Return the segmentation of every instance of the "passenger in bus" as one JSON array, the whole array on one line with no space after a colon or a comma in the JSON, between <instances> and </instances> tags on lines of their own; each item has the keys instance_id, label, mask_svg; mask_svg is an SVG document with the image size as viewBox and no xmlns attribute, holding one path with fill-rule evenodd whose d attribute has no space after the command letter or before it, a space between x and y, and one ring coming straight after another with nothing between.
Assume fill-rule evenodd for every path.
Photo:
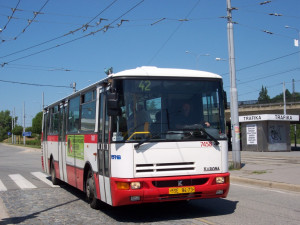
<instances>
[{"instance_id":1,"label":"passenger in bus","mask_svg":"<svg viewBox=\"0 0 300 225\"><path fill-rule=\"evenodd\" d=\"M145 130L146 124L147 122L148 126L151 121L151 119L149 113L144 109L143 105L140 104L136 107L134 107L134 104L130 104L131 112L132 112L128 119L128 127L129 129L133 128L132 132L141 131L148 131L146 130Z\"/></svg>"}]
</instances>

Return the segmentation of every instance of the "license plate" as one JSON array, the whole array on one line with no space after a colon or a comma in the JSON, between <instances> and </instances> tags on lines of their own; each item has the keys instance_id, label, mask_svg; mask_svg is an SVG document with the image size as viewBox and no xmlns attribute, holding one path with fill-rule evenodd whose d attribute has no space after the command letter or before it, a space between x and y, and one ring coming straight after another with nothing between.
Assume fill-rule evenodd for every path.
<instances>
[{"instance_id":1,"label":"license plate","mask_svg":"<svg viewBox=\"0 0 300 225\"><path fill-rule=\"evenodd\" d=\"M169 194L181 194L190 193L194 193L195 191L195 187L191 186L189 187L183 187L173 188L169 188Z\"/></svg>"}]
</instances>

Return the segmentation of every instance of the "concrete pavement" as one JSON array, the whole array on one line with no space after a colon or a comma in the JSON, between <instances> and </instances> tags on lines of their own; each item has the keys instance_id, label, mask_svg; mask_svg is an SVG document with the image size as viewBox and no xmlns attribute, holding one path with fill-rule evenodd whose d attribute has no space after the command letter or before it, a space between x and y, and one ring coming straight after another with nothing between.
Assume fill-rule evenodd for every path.
<instances>
[{"instance_id":1,"label":"concrete pavement","mask_svg":"<svg viewBox=\"0 0 300 225\"><path fill-rule=\"evenodd\" d=\"M239 170L230 170L231 178L231 183L243 183L260 186L286 190L300 192L300 151L282 152L255 152L241 151L241 156L242 168ZM232 161L232 152L230 151L228 156L229 158L229 165Z\"/></svg>"}]
</instances>

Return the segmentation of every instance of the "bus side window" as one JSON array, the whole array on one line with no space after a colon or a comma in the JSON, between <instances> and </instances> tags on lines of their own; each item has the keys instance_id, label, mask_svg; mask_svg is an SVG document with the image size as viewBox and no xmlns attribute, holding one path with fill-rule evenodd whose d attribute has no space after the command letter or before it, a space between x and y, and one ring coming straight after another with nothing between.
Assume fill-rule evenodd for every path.
<instances>
[{"instance_id":1,"label":"bus side window","mask_svg":"<svg viewBox=\"0 0 300 225\"><path fill-rule=\"evenodd\" d=\"M69 104L68 119L68 132L75 133L73 132L77 133L79 129L80 123L79 125L80 113L79 115L80 109L80 96L78 96L70 100Z\"/></svg>"},{"instance_id":2,"label":"bus side window","mask_svg":"<svg viewBox=\"0 0 300 225\"><path fill-rule=\"evenodd\" d=\"M92 91L86 93L81 96L81 130L84 131L93 131L95 130L95 126L96 106L96 100Z\"/></svg>"}]
</instances>

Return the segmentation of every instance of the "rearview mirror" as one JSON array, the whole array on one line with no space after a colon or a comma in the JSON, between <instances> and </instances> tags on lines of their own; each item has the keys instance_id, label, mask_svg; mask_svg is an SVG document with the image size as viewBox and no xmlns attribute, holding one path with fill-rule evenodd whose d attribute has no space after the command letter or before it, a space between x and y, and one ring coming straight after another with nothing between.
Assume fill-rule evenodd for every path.
<instances>
[{"instance_id":1,"label":"rearview mirror","mask_svg":"<svg viewBox=\"0 0 300 225\"><path fill-rule=\"evenodd\" d=\"M108 92L107 95L107 108L108 116L119 116L121 114L121 110L119 106L119 102L118 95L116 92Z\"/></svg>"}]
</instances>

